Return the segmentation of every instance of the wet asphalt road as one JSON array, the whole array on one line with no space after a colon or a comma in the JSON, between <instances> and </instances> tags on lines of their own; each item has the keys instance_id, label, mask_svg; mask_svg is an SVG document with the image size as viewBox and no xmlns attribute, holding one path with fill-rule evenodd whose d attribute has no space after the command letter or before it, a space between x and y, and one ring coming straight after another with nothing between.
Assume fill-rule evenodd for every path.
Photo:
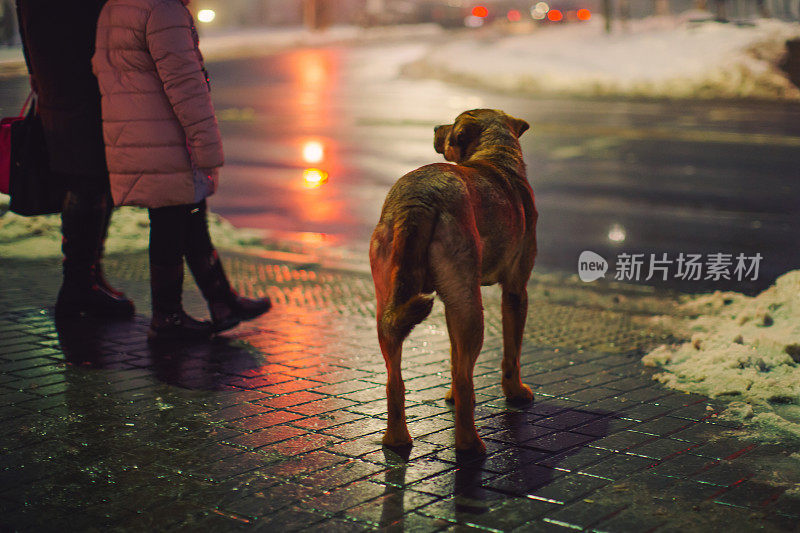
<instances>
[{"instance_id":1,"label":"wet asphalt road","mask_svg":"<svg viewBox=\"0 0 800 533\"><path fill-rule=\"evenodd\" d=\"M522 143L540 214L538 268L576 273L578 256L583 249L597 252L612 263L608 276L613 277L615 260L619 253L653 253L674 261L680 253L725 253L763 256L757 281L676 280L672 263L668 282L651 282L688 291L716 289L759 290L787 270L800 267L800 105L783 103L625 101L619 100L518 97L401 76L398 67L422 54L426 45L409 43L295 50L269 56L211 62L212 90L223 133L227 160L219 193L211 201L212 208L238 226L266 229L270 238L307 248L335 246L354 261L366 262L367 242L387 190L397 178L418 166L442 159L432 148L433 125L451 122L460 111L478 107L500 108L531 123ZM0 80L4 112L25 89L22 79ZM313 189L303 181L304 170L313 167L328 172L329 182ZM646 254L641 280L648 275Z\"/></svg>"},{"instance_id":2,"label":"wet asphalt road","mask_svg":"<svg viewBox=\"0 0 800 533\"><path fill-rule=\"evenodd\" d=\"M690 291L726 288L751 291L765 286L781 273L800 266L800 214L800 105L717 102L642 102L514 97L427 80L410 80L398 74L398 66L418 56L424 45L398 45L300 50L267 57L211 64L215 99L220 110L227 153L226 182L212 204L215 209L238 225L299 233L289 236L311 244L322 241L346 246L364 261L367 241L387 190L397 178L419 165L442 160L432 147L433 125L451 122L460 111L477 107L499 108L529 121L533 128L521 138L539 210L539 267L576 272L579 252L592 249L613 263L618 253L668 254L667 259L676 259L679 253L725 253L763 256L758 280L746 284L733 280L668 280L667 285ZM302 170L312 165L330 173L329 183L313 190L303 187ZM318 141L325 149L322 163L303 161L303 146Z\"/></svg>"}]
</instances>

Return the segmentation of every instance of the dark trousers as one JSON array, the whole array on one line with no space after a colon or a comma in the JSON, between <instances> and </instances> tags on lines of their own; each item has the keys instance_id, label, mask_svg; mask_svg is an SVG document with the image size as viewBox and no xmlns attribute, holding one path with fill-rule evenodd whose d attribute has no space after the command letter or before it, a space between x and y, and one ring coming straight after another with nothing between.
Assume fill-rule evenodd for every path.
<instances>
[{"instance_id":1,"label":"dark trousers","mask_svg":"<svg viewBox=\"0 0 800 533\"><path fill-rule=\"evenodd\" d=\"M61 215L62 225L62 251L64 255L64 272L65 278L79 282L88 282L92 269L100 260L102 256L113 204L107 175L93 176L83 175L61 174L67 193L66 194Z\"/></svg>"},{"instance_id":2,"label":"dark trousers","mask_svg":"<svg viewBox=\"0 0 800 533\"><path fill-rule=\"evenodd\" d=\"M216 254L208 230L206 201L204 200L196 204L188 204L149 209L150 227L150 237L149 254L151 265L164 266L173 266L182 263L185 256L190 262L193 258L206 259Z\"/></svg>"}]
</instances>

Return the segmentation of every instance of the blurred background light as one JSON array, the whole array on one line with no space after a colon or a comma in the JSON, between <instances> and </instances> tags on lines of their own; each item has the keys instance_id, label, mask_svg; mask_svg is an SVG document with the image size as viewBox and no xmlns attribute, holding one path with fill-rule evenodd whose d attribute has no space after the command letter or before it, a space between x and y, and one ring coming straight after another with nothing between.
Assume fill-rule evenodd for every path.
<instances>
[{"instance_id":1,"label":"blurred background light","mask_svg":"<svg viewBox=\"0 0 800 533\"><path fill-rule=\"evenodd\" d=\"M608 232L608 239L615 243L620 243L626 240L626 233L625 228L620 225L615 223L610 228Z\"/></svg>"},{"instance_id":2,"label":"blurred background light","mask_svg":"<svg viewBox=\"0 0 800 533\"><path fill-rule=\"evenodd\" d=\"M470 15L464 19L464 24L466 27L473 28L481 27L484 23L484 19L476 16Z\"/></svg>"},{"instance_id":3,"label":"blurred background light","mask_svg":"<svg viewBox=\"0 0 800 533\"><path fill-rule=\"evenodd\" d=\"M324 148L321 142L317 141L309 141L304 144L302 150L303 156L303 160L307 163L313 164L321 162L324 157Z\"/></svg>"},{"instance_id":4,"label":"blurred background light","mask_svg":"<svg viewBox=\"0 0 800 533\"><path fill-rule=\"evenodd\" d=\"M305 188L316 188L320 186L328 181L328 173L322 170L315 168L308 168L303 171L303 180Z\"/></svg>"},{"instance_id":5,"label":"blurred background light","mask_svg":"<svg viewBox=\"0 0 800 533\"><path fill-rule=\"evenodd\" d=\"M488 9L484 6L475 6L472 10L472 15L476 17L483 18L487 17L489 13Z\"/></svg>"},{"instance_id":6,"label":"blurred background light","mask_svg":"<svg viewBox=\"0 0 800 533\"><path fill-rule=\"evenodd\" d=\"M197 12L197 21L204 23L210 23L216 18L216 14L214 10L208 9L202 9Z\"/></svg>"}]
</instances>

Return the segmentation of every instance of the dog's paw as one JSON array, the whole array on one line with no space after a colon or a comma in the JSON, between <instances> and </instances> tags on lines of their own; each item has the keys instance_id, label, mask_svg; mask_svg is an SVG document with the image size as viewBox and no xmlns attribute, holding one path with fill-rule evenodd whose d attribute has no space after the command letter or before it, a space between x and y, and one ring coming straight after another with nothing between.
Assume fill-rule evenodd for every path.
<instances>
[{"instance_id":1,"label":"dog's paw","mask_svg":"<svg viewBox=\"0 0 800 533\"><path fill-rule=\"evenodd\" d=\"M529 403L533 401L534 397L533 393L529 387L522 383L515 383L517 384L509 385L503 384L504 393L507 401L511 403L516 403L520 404L525 403Z\"/></svg>"},{"instance_id":2,"label":"dog's paw","mask_svg":"<svg viewBox=\"0 0 800 533\"><path fill-rule=\"evenodd\" d=\"M445 401L452 404L455 403L454 395L453 390L451 387L445 394Z\"/></svg>"},{"instance_id":3,"label":"dog's paw","mask_svg":"<svg viewBox=\"0 0 800 533\"><path fill-rule=\"evenodd\" d=\"M406 447L412 445L412 440L406 428L400 430L391 431L388 428L383 437L382 442L383 446L398 448Z\"/></svg>"},{"instance_id":4,"label":"dog's paw","mask_svg":"<svg viewBox=\"0 0 800 533\"><path fill-rule=\"evenodd\" d=\"M486 446L476 433L463 438L456 437L456 449L458 453L473 454L477 454L481 455L486 453Z\"/></svg>"}]
</instances>

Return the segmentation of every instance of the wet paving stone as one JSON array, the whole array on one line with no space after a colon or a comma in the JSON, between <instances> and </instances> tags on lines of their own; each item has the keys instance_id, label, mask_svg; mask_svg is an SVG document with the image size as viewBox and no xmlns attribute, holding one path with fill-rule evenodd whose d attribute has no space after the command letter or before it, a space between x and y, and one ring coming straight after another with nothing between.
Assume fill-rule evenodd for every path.
<instances>
[{"instance_id":1,"label":"wet paving stone","mask_svg":"<svg viewBox=\"0 0 800 533\"><path fill-rule=\"evenodd\" d=\"M454 449L454 410L443 398L450 385L449 345L441 303L436 304L429 320L411 334L404 347L407 418L414 445L408 450L389 450L380 443L386 426L385 369L375 337L373 287L367 275L275 264L248 256L225 254L234 285L246 294L270 294L277 305L269 314L205 344L152 347L146 343L147 316L116 322L88 319L66 324L52 320L51 305L59 284L57 259L3 264L7 280L0 293L0 530L30 531L371 531L671 531L721 524L733 531L791 531L800 517L798 499L788 488L800 478L785 448L756 445L735 435L738 426L718 420L719 404L698 396L674 393L654 384L633 353L652 343L654 333L632 323L632 311L539 299L527 326L521 365L524 379L535 391L535 403L518 407L505 401L500 383L502 348L498 291L485 290L486 340L475 370L476 425L489 453L484 457L460 453ZM110 258L106 263L141 310L147 308L146 253ZM188 312L202 317L207 311L199 293L187 282L185 302Z\"/></svg>"},{"instance_id":2,"label":"wet paving stone","mask_svg":"<svg viewBox=\"0 0 800 533\"><path fill-rule=\"evenodd\" d=\"M652 459L624 454L614 454L596 463L579 470L580 473L591 475L614 481L622 479L633 473L653 467L655 463Z\"/></svg>"},{"instance_id":3,"label":"wet paving stone","mask_svg":"<svg viewBox=\"0 0 800 533\"><path fill-rule=\"evenodd\" d=\"M544 520L549 523L556 525L567 527L571 529L583 530L590 529L592 526L618 514L624 510L626 506L620 503L614 504L601 504L587 498L561 508L553 512L549 512Z\"/></svg>"}]
</instances>

